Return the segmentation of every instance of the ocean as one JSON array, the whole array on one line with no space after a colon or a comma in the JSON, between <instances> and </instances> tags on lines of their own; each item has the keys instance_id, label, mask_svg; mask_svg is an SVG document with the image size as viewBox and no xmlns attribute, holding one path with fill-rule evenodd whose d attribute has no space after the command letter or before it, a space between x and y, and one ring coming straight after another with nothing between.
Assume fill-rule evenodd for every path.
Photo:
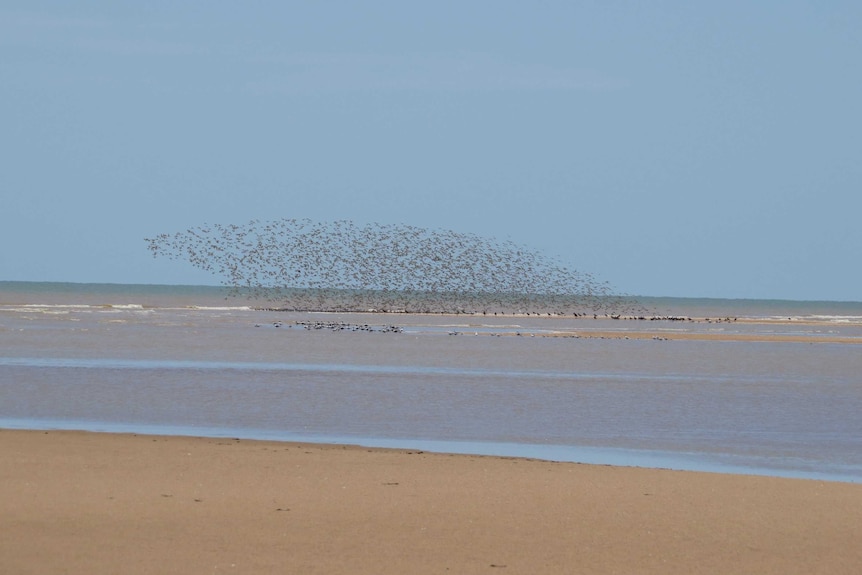
<instances>
[{"instance_id":1,"label":"ocean","mask_svg":"<svg viewBox=\"0 0 862 575\"><path fill-rule=\"evenodd\" d=\"M355 444L434 451L528 457L553 460L862 482L862 303L666 298L636 298L648 312L640 319L597 317L286 312L261 309L264 303L229 297L222 287L0 282L0 428L59 429L214 436Z\"/></svg>"}]
</instances>

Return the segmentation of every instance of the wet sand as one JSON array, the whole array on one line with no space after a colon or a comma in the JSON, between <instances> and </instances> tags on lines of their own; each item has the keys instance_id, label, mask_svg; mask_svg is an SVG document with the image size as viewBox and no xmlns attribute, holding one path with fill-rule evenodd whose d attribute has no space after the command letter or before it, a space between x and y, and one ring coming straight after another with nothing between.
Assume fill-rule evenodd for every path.
<instances>
[{"instance_id":1,"label":"wet sand","mask_svg":"<svg viewBox=\"0 0 862 575\"><path fill-rule=\"evenodd\" d=\"M591 339L635 339L744 342L862 344L859 322L838 323L808 319L740 318L713 319L701 317L657 320L629 317L616 318L600 317L596 319L516 314L488 316L483 314L362 313L316 312L312 314L297 314L304 319L295 320L308 329L338 329L339 322L344 319L351 321L350 326L364 328L371 326L375 331L450 327L450 335L545 337ZM519 325L507 325L516 320ZM391 324L383 323L384 316ZM792 333L781 333L790 329ZM333 318L328 321L319 318Z\"/></svg>"},{"instance_id":2,"label":"wet sand","mask_svg":"<svg viewBox=\"0 0 862 575\"><path fill-rule=\"evenodd\" d=\"M360 574L447 573L756 573L855 574L862 571L862 485L805 480L598 466L508 458L437 454L412 451L222 439L86 433L0 430L0 573L184 573L341 573Z\"/></svg>"},{"instance_id":3,"label":"wet sand","mask_svg":"<svg viewBox=\"0 0 862 575\"><path fill-rule=\"evenodd\" d=\"M633 331L585 330L569 332L555 332L543 335L550 337L567 337L613 339L647 339L670 340L687 340L741 342L766 342L809 343L856 344L862 344L862 338L825 335L791 335L747 333L726 333L682 332L672 332L653 330L642 330Z\"/></svg>"}]
</instances>

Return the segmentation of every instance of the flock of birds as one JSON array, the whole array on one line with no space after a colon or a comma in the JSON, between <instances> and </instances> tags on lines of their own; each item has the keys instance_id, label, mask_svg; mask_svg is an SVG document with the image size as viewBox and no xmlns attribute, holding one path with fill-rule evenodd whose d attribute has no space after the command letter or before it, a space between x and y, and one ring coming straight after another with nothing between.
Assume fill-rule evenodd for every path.
<instances>
[{"instance_id":1,"label":"flock of birds","mask_svg":"<svg viewBox=\"0 0 862 575\"><path fill-rule=\"evenodd\" d=\"M380 325L358 324L336 321L301 321L297 320L292 325L296 327L302 328L308 331L318 331L323 330L339 332L339 331L362 332L389 333L402 333L404 328L394 325ZM285 324L281 322L274 322L274 327L281 327Z\"/></svg>"},{"instance_id":2,"label":"flock of birds","mask_svg":"<svg viewBox=\"0 0 862 575\"><path fill-rule=\"evenodd\" d=\"M281 309L295 311L372 311L438 313L497 313L546 314L620 313L637 307L635 302L613 293L607 283L567 267L537 251L516 244L448 230L432 230L406 225L369 224L363 226L347 220L317 222L306 219L285 219L273 221L252 221L244 225L204 225L174 234L163 234L145 240L154 256L182 260L222 278L222 283L231 288L231 294L277 303Z\"/></svg>"}]
</instances>

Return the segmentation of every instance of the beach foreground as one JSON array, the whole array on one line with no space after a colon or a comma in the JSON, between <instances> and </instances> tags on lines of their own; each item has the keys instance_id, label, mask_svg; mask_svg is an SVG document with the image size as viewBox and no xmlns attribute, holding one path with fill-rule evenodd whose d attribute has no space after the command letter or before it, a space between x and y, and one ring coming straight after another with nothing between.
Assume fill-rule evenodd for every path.
<instances>
[{"instance_id":1,"label":"beach foreground","mask_svg":"<svg viewBox=\"0 0 862 575\"><path fill-rule=\"evenodd\" d=\"M439 454L360 447L220 439L89 433L85 432L0 430L0 573L30 573L528 573L859 573L862 568L862 485L806 480L586 465L507 458Z\"/></svg>"}]
</instances>

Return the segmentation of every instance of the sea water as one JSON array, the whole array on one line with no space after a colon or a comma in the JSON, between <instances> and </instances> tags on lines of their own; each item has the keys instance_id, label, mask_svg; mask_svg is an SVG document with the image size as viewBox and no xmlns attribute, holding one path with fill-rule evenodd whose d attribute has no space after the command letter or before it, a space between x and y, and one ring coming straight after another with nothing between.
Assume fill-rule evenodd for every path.
<instances>
[{"instance_id":1,"label":"sea water","mask_svg":"<svg viewBox=\"0 0 862 575\"><path fill-rule=\"evenodd\" d=\"M266 311L217 287L104 285L0 282L0 427L163 433L342 443L625 465L862 481L862 303L642 298L656 319L633 320L585 317L315 313ZM674 333L756 337L757 341L673 339ZM643 330L669 337L634 338Z\"/></svg>"}]
</instances>

